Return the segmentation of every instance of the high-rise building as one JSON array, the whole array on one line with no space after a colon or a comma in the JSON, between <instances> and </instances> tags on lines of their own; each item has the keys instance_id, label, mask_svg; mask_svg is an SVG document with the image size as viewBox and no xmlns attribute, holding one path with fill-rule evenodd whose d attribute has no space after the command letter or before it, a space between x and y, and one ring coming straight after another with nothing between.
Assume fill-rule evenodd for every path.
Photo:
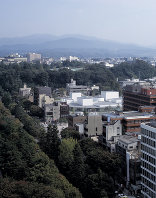
<instances>
[{"instance_id":1,"label":"high-rise building","mask_svg":"<svg viewBox=\"0 0 156 198\"><path fill-rule=\"evenodd\" d=\"M156 122L150 122L152 123L145 124L141 124L141 151L142 155L141 160L141 165L142 173L141 175L142 191L143 198L156 198Z\"/></svg>"},{"instance_id":2,"label":"high-rise building","mask_svg":"<svg viewBox=\"0 0 156 198\"><path fill-rule=\"evenodd\" d=\"M124 88L123 93L123 107L124 111L137 111L140 105L141 106L156 106L156 87L151 86L147 85L145 86L144 84L143 86L139 84L135 84L133 85L129 85Z\"/></svg>"}]
</instances>

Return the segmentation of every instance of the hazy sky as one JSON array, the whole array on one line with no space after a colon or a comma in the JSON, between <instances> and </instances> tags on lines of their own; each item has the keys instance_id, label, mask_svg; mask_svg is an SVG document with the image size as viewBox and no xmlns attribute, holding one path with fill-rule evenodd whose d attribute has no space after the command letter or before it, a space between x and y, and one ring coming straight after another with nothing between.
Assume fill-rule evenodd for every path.
<instances>
[{"instance_id":1,"label":"hazy sky","mask_svg":"<svg viewBox=\"0 0 156 198\"><path fill-rule=\"evenodd\" d=\"M135 43L143 45L156 45L156 0L0 0L0 37L8 37L21 36L46 33L47 34L57 35L72 34L78 34L97 37L107 39L130 43Z\"/></svg>"}]
</instances>

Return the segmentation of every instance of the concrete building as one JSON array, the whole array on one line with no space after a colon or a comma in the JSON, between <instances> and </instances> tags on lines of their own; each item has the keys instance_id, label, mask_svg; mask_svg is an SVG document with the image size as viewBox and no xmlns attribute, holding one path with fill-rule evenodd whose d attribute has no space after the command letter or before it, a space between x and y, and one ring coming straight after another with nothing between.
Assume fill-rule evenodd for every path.
<instances>
[{"instance_id":1,"label":"concrete building","mask_svg":"<svg viewBox=\"0 0 156 198\"><path fill-rule=\"evenodd\" d=\"M28 88L26 84L24 84L24 87L19 89L19 95L28 99L29 101L33 102L34 100L33 92L31 88Z\"/></svg>"},{"instance_id":2,"label":"concrete building","mask_svg":"<svg viewBox=\"0 0 156 198\"><path fill-rule=\"evenodd\" d=\"M55 102L51 104L45 104L44 107L45 118L45 122L49 124L53 122L58 121L60 118L60 104L56 102Z\"/></svg>"},{"instance_id":3,"label":"concrete building","mask_svg":"<svg viewBox=\"0 0 156 198\"><path fill-rule=\"evenodd\" d=\"M28 97L31 93L31 88L28 88L26 84L24 84L24 87L19 89L19 94L23 97Z\"/></svg>"},{"instance_id":4,"label":"concrete building","mask_svg":"<svg viewBox=\"0 0 156 198\"><path fill-rule=\"evenodd\" d=\"M33 53L29 53L28 52L27 57L28 62L41 61L41 54Z\"/></svg>"},{"instance_id":5,"label":"concrete building","mask_svg":"<svg viewBox=\"0 0 156 198\"><path fill-rule=\"evenodd\" d=\"M124 111L137 111L140 105L141 106L156 106L156 87L152 86L143 86L139 84L133 84L135 85L130 85L125 87L123 93L123 107Z\"/></svg>"},{"instance_id":6,"label":"concrete building","mask_svg":"<svg viewBox=\"0 0 156 198\"><path fill-rule=\"evenodd\" d=\"M118 99L119 97L119 92L115 91L101 91L101 97L103 97L105 101L108 101L114 99Z\"/></svg>"},{"instance_id":7,"label":"concrete building","mask_svg":"<svg viewBox=\"0 0 156 198\"><path fill-rule=\"evenodd\" d=\"M103 121L113 121L120 120L122 124L123 128L123 131L127 134L133 133L137 134L141 132L141 128L140 127L141 123L145 123L149 122L153 120L156 120L156 114L154 113L150 113L135 111L124 112L120 111L117 111L113 113L103 114L102 117Z\"/></svg>"},{"instance_id":8,"label":"concrete building","mask_svg":"<svg viewBox=\"0 0 156 198\"><path fill-rule=\"evenodd\" d=\"M68 118L69 114L69 105L65 102L60 102L60 118Z\"/></svg>"},{"instance_id":9,"label":"concrete building","mask_svg":"<svg viewBox=\"0 0 156 198\"><path fill-rule=\"evenodd\" d=\"M122 134L122 125L120 120L116 120L116 121L107 122L103 122L103 130L102 135L99 140L101 144L102 144L111 152L115 152L116 150L115 145Z\"/></svg>"},{"instance_id":10,"label":"concrete building","mask_svg":"<svg viewBox=\"0 0 156 198\"><path fill-rule=\"evenodd\" d=\"M79 111L88 112L105 112L107 108L107 110L112 109L110 110L117 109L122 109L122 98L119 98L119 92L115 92L110 91L106 92L102 92L102 94L98 96L82 96L82 93L77 92L71 93L70 92L70 97L62 98L62 101L66 101L69 105L70 111L75 112Z\"/></svg>"},{"instance_id":11,"label":"concrete building","mask_svg":"<svg viewBox=\"0 0 156 198\"><path fill-rule=\"evenodd\" d=\"M140 169L141 164L141 160L140 143L140 139L141 141L140 134L137 138L137 136L127 135L122 135L118 140L117 144L116 145L116 151L122 158L121 170L121 174L120 175L122 179L125 178L123 181L124 182L125 180L126 187L130 189L132 193L136 194L140 192L141 188L141 167Z\"/></svg>"},{"instance_id":12,"label":"concrete building","mask_svg":"<svg viewBox=\"0 0 156 198\"><path fill-rule=\"evenodd\" d=\"M85 121L87 117L82 114L71 114L73 115L69 115L68 120L68 126L69 128L73 128L76 129L76 125L79 124L84 124Z\"/></svg>"},{"instance_id":13,"label":"concrete building","mask_svg":"<svg viewBox=\"0 0 156 198\"><path fill-rule=\"evenodd\" d=\"M93 136L97 136L102 134L102 116L101 116L96 113L92 113L94 112L90 113L89 114L86 119L84 126L84 131L85 135L89 137Z\"/></svg>"},{"instance_id":14,"label":"concrete building","mask_svg":"<svg viewBox=\"0 0 156 198\"><path fill-rule=\"evenodd\" d=\"M141 161L141 166L142 172L141 177L142 183L141 181L142 187L142 197L145 198L156 198L156 122L150 122L152 123L145 124L141 124L141 154L142 152Z\"/></svg>"},{"instance_id":15,"label":"concrete building","mask_svg":"<svg viewBox=\"0 0 156 198\"><path fill-rule=\"evenodd\" d=\"M67 95L71 95L69 94L75 92L83 93L83 94L87 95L90 89L89 87L82 85L76 85L76 81L72 79L71 78L71 83L67 83L66 86Z\"/></svg>"},{"instance_id":16,"label":"concrete building","mask_svg":"<svg viewBox=\"0 0 156 198\"><path fill-rule=\"evenodd\" d=\"M132 85L136 83L139 83L141 85L145 85L148 83L145 81L140 81L140 79L136 79L132 78L134 79L127 79L123 81L119 81L119 84L121 88L123 88L128 85Z\"/></svg>"},{"instance_id":17,"label":"concrete building","mask_svg":"<svg viewBox=\"0 0 156 198\"><path fill-rule=\"evenodd\" d=\"M34 103L40 107L42 107L40 108L44 107L45 104L50 104L54 102L54 99L52 97L51 88L49 87L36 87L34 90Z\"/></svg>"}]
</instances>

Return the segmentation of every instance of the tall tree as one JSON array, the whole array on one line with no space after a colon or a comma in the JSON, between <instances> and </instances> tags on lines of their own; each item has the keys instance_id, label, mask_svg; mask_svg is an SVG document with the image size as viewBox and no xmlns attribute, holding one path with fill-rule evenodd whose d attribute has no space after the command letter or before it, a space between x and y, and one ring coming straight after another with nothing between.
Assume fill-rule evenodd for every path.
<instances>
[{"instance_id":1,"label":"tall tree","mask_svg":"<svg viewBox=\"0 0 156 198\"><path fill-rule=\"evenodd\" d=\"M73 154L74 160L72 165L71 176L73 184L74 184L78 187L82 187L78 185L81 184L82 184L83 181L85 176L85 169L84 156L80 146L78 142L75 146L74 151L73 149Z\"/></svg>"},{"instance_id":2,"label":"tall tree","mask_svg":"<svg viewBox=\"0 0 156 198\"><path fill-rule=\"evenodd\" d=\"M58 136L58 132L60 131L57 130L57 126L55 125L50 125L49 124L48 129L45 139L45 147L44 147L45 149L44 150L48 156L56 161L57 161L58 157L59 150L60 140Z\"/></svg>"},{"instance_id":3,"label":"tall tree","mask_svg":"<svg viewBox=\"0 0 156 198\"><path fill-rule=\"evenodd\" d=\"M68 139L63 139L59 148L60 149L59 158L58 156L60 170L67 176L69 175L72 165L74 157L73 156L73 152L76 142L77 141L71 138Z\"/></svg>"}]
</instances>

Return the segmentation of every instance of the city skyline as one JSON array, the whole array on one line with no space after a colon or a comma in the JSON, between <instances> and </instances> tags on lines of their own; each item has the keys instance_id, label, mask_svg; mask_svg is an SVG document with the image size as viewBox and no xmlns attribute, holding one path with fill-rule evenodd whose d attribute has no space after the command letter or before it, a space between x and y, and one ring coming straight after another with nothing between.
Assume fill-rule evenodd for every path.
<instances>
[{"instance_id":1,"label":"city skyline","mask_svg":"<svg viewBox=\"0 0 156 198\"><path fill-rule=\"evenodd\" d=\"M148 1L144 0L131 1L125 0L89 0L60 0L56 1L46 0L45 1L41 0L36 1L24 0L20 1L16 0L8 0L4 1L0 0L1 11L0 15L1 29L0 37L11 37L26 36L36 34L64 35L73 34L77 34L89 36L126 43L131 43L146 46L156 46L156 41L155 36L156 30L156 26L153 22L153 20L156 16L155 10L156 6L156 2L153 0Z\"/></svg>"}]
</instances>

